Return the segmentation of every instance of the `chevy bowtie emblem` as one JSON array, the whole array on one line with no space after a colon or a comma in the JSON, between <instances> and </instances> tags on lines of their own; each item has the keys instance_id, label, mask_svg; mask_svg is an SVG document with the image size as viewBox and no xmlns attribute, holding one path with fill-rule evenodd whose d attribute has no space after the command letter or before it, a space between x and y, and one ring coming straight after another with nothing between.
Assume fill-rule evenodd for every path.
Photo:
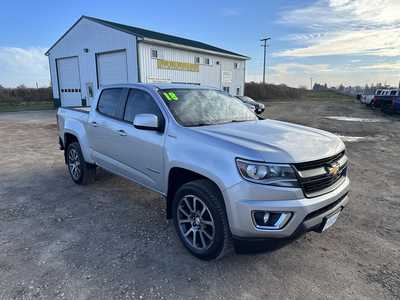
<instances>
[{"instance_id":1,"label":"chevy bowtie emblem","mask_svg":"<svg viewBox=\"0 0 400 300\"><path fill-rule=\"evenodd\" d=\"M326 167L326 169L329 175L334 176L336 176L339 172L340 168L340 164L337 162L335 162Z\"/></svg>"}]
</instances>

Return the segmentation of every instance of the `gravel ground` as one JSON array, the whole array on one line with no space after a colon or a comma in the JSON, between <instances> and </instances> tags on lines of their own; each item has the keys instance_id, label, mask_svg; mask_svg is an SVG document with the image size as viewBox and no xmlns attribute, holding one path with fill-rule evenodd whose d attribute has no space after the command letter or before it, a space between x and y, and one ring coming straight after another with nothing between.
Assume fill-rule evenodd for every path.
<instances>
[{"instance_id":1,"label":"gravel ground","mask_svg":"<svg viewBox=\"0 0 400 300\"><path fill-rule=\"evenodd\" d=\"M309 233L290 243L272 250L266 245L254 252L249 245L242 254L232 255L218 262L205 262L192 257L181 245L170 222L165 220L165 204L158 195L128 181L100 170L95 184L84 187L75 185L69 177L58 146L54 111L6 113L0 115L0 299L128 299L223 299L400 299L400 118L381 114L352 101L323 102L299 101L269 103L266 116L325 129L343 136L346 140L351 166L352 189L349 204L333 227L323 234ZM379 122L350 121L325 118L334 116L379 119Z\"/></svg>"}]
</instances>

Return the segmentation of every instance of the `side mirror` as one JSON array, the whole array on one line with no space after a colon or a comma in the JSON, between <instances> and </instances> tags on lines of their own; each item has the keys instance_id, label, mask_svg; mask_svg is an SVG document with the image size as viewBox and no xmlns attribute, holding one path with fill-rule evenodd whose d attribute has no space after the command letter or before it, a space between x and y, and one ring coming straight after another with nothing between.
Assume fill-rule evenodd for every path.
<instances>
[{"instance_id":1,"label":"side mirror","mask_svg":"<svg viewBox=\"0 0 400 300\"><path fill-rule=\"evenodd\" d=\"M159 123L159 120L157 116L153 114L139 114L135 116L133 123L134 127L138 129L147 130L152 130L157 131L161 129L161 127Z\"/></svg>"}]
</instances>

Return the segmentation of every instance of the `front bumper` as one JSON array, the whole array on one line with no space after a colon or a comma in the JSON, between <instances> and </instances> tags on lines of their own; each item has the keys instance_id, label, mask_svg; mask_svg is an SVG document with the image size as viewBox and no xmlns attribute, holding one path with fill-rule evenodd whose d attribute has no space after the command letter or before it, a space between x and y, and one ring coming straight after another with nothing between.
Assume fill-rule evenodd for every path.
<instances>
[{"instance_id":1,"label":"front bumper","mask_svg":"<svg viewBox=\"0 0 400 300\"><path fill-rule=\"evenodd\" d=\"M239 238L283 238L292 236L301 231L318 230L323 222L325 217L340 209L344 208L348 201L348 195L350 180L346 177L342 184L331 192L314 198L305 198L301 189L285 188L256 184L245 181L239 183L228 189L223 192L231 231L233 236ZM254 223L251 212L260 210L275 212L291 212L292 216L288 222L283 228L276 230L269 230L257 228Z\"/></svg>"}]
</instances>

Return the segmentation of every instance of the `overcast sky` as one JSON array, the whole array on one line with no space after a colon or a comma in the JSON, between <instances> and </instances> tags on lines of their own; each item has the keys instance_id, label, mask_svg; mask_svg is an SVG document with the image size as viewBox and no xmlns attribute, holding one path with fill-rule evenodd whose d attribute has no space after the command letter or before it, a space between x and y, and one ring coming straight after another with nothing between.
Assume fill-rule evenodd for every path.
<instances>
[{"instance_id":1,"label":"overcast sky","mask_svg":"<svg viewBox=\"0 0 400 300\"><path fill-rule=\"evenodd\" d=\"M229 1L172 1L132 1L56 1L45 0L41 1L4 1L0 14L0 85L11 87L19 85L35 86L36 81L41 86L49 86L48 60L44 53L81 15L87 15L198 40L246 55L252 58L247 64L245 79L259 81L262 77L262 50L259 39L265 36L271 36L268 52L268 81L297 87L301 85L310 86L310 78L317 82L333 85L362 85L380 82L398 86L400 78L400 0L301 0L281 1L277 0Z\"/></svg>"}]
</instances>

